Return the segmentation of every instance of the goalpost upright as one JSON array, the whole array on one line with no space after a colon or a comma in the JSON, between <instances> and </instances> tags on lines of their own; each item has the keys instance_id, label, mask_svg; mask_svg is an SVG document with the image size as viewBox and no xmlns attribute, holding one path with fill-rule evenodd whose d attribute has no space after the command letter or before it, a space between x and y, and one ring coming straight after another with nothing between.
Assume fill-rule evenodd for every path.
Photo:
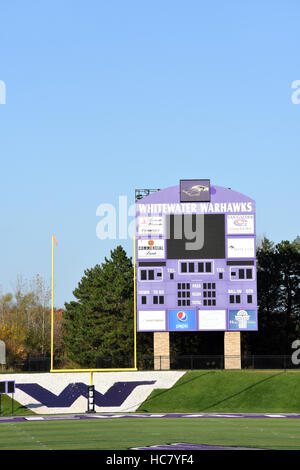
<instances>
[{"instance_id":1,"label":"goalpost upright","mask_svg":"<svg viewBox=\"0 0 300 470\"><path fill-rule=\"evenodd\" d=\"M86 372L90 372L90 381L92 386L93 376L93 372L102 372L137 371L137 334L136 311L136 251L135 236L134 239L134 280L133 278L134 286L134 368L97 368L75 369L54 369L54 346L53 348L54 341L54 240L57 246L57 242L54 235L52 235L52 271L51 294L51 362L50 373L67 373Z\"/></svg>"}]
</instances>

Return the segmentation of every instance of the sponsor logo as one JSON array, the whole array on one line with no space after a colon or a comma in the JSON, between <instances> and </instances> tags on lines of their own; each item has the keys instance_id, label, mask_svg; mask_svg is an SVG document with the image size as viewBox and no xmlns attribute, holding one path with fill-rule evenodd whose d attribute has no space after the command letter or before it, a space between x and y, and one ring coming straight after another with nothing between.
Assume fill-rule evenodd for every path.
<instances>
[{"instance_id":1,"label":"sponsor logo","mask_svg":"<svg viewBox=\"0 0 300 470\"><path fill-rule=\"evenodd\" d=\"M140 239L142 240L138 240L138 258L144 259L147 258L154 258L160 259L164 258L165 254L164 240L160 239L156 240L150 239L151 240Z\"/></svg>"},{"instance_id":2,"label":"sponsor logo","mask_svg":"<svg viewBox=\"0 0 300 470\"><path fill-rule=\"evenodd\" d=\"M240 227L247 226L248 224L247 220L245 219L238 219L234 220L234 225Z\"/></svg>"},{"instance_id":3,"label":"sponsor logo","mask_svg":"<svg viewBox=\"0 0 300 470\"><path fill-rule=\"evenodd\" d=\"M231 214L227 215L227 233L230 234L253 234L254 232L254 215L252 214L242 214L238 215Z\"/></svg>"},{"instance_id":4,"label":"sponsor logo","mask_svg":"<svg viewBox=\"0 0 300 470\"><path fill-rule=\"evenodd\" d=\"M178 321L185 322L186 322L188 318L186 313L182 311L181 311L177 313L177 318L180 320Z\"/></svg>"},{"instance_id":5,"label":"sponsor logo","mask_svg":"<svg viewBox=\"0 0 300 470\"><path fill-rule=\"evenodd\" d=\"M237 320L239 328L247 328L247 324L250 317L248 314L248 312L244 310L240 310L235 316L235 320Z\"/></svg>"},{"instance_id":6,"label":"sponsor logo","mask_svg":"<svg viewBox=\"0 0 300 470\"><path fill-rule=\"evenodd\" d=\"M166 319L165 310L157 311L152 311L154 310L148 311L140 310L138 313L138 331L166 331Z\"/></svg>"},{"instance_id":7,"label":"sponsor logo","mask_svg":"<svg viewBox=\"0 0 300 470\"><path fill-rule=\"evenodd\" d=\"M182 330L187 330L187 331L196 329L196 311L194 310L169 310L169 330L171 331Z\"/></svg>"},{"instance_id":8,"label":"sponsor logo","mask_svg":"<svg viewBox=\"0 0 300 470\"><path fill-rule=\"evenodd\" d=\"M257 328L257 324L256 311L254 310L246 310L242 309L240 310L230 310L229 313L229 329L232 330L254 330Z\"/></svg>"},{"instance_id":9,"label":"sponsor logo","mask_svg":"<svg viewBox=\"0 0 300 470\"><path fill-rule=\"evenodd\" d=\"M164 231L164 221L162 216L154 216L144 217L140 216L139 218L138 216L138 233L141 235L163 235Z\"/></svg>"},{"instance_id":10,"label":"sponsor logo","mask_svg":"<svg viewBox=\"0 0 300 470\"><path fill-rule=\"evenodd\" d=\"M233 258L239 257L248 258L253 258L255 257L255 253L254 238L237 238L233 239L228 237L227 241L228 247L228 252L227 254L228 258Z\"/></svg>"}]
</instances>

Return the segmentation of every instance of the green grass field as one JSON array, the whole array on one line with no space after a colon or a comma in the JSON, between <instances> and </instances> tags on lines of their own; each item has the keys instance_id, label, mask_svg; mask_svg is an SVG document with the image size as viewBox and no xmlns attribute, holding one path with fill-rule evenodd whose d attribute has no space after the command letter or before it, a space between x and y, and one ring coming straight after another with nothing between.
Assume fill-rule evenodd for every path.
<instances>
[{"instance_id":1,"label":"green grass field","mask_svg":"<svg viewBox=\"0 0 300 470\"><path fill-rule=\"evenodd\" d=\"M259 419L255 418L202 418L198 419L176 418L121 418L123 419L26 422L16 423L0 423L0 450L119 450L178 442L285 450L300 450L300 419L282 418ZM300 413L300 373L296 371L252 371L248 370L236 371L207 371L189 371L170 389L154 390L147 400L139 406L139 412L183 413L187 412L262 413ZM11 415L11 401L8 396L2 395L2 415ZM14 415L35 414L21 405L14 402Z\"/></svg>"},{"instance_id":2,"label":"green grass field","mask_svg":"<svg viewBox=\"0 0 300 470\"><path fill-rule=\"evenodd\" d=\"M7 423L0 424L0 450L120 450L135 447L181 442L217 445L251 447L269 449L292 450L300 450L300 421L296 419L208 419L204 418L198 419L172 418L168 419L154 418L129 418L131 419L94 420L47 422Z\"/></svg>"},{"instance_id":3,"label":"green grass field","mask_svg":"<svg viewBox=\"0 0 300 470\"><path fill-rule=\"evenodd\" d=\"M143 412L223 412L239 412L258 413L275 412L300 413L300 371L276 371L238 370L234 371L224 370L194 371L186 373L171 389L155 389L145 402L139 406L138 411Z\"/></svg>"},{"instance_id":4,"label":"green grass field","mask_svg":"<svg viewBox=\"0 0 300 470\"><path fill-rule=\"evenodd\" d=\"M12 400L10 395L2 394L1 397L1 416L11 416L12 414L15 416L21 416L34 415L35 413L29 409L14 400Z\"/></svg>"}]
</instances>

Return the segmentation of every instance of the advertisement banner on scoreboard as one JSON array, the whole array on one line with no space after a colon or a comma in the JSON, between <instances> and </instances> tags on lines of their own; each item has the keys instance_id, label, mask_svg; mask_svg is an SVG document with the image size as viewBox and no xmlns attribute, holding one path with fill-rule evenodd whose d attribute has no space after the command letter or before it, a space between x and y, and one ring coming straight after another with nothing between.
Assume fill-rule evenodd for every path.
<instances>
[{"instance_id":1,"label":"advertisement banner on scoreboard","mask_svg":"<svg viewBox=\"0 0 300 470\"><path fill-rule=\"evenodd\" d=\"M255 256L255 243L254 238L250 238L246 237L247 238L228 238L227 241L227 257L230 258L254 258Z\"/></svg>"},{"instance_id":2,"label":"advertisement banner on scoreboard","mask_svg":"<svg viewBox=\"0 0 300 470\"><path fill-rule=\"evenodd\" d=\"M229 330L257 330L257 310L246 310L242 309L240 310L229 310Z\"/></svg>"},{"instance_id":3,"label":"advertisement banner on scoreboard","mask_svg":"<svg viewBox=\"0 0 300 470\"><path fill-rule=\"evenodd\" d=\"M153 311L155 310L147 311L141 311L141 309L138 313L138 331L166 331L166 319L165 310L161 310Z\"/></svg>"},{"instance_id":4,"label":"advertisement banner on scoreboard","mask_svg":"<svg viewBox=\"0 0 300 470\"><path fill-rule=\"evenodd\" d=\"M254 215L252 214L231 214L227 215L227 234L233 235L234 234L254 234Z\"/></svg>"},{"instance_id":5,"label":"advertisement banner on scoreboard","mask_svg":"<svg viewBox=\"0 0 300 470\"><path fill-rule=\"evenodd\" d=\"M162 239L142 239L138 240L138 258L141 259L161 259L165 258L165 241Z\"/></svg>"},{"instance_id":6,"label":"advertisement banner on scoreboard","mask_svg":"<svg viewBox=\"0 0 300 470\"><path fill-rule=\"evenodd\" d=\"M198 329L203 331L208 330L206 331L212 330L212 331L216 330L220 330L222 331L226 330L226 310L199 310L198 315Z\"/></svg>"},{"instance_id":7,"label":"advertisement banner on scoreboard","mask_svg":"<svg viewBox=\"0 0 300 470\"><path fill-rule=\"evenodd\" d=\"M164 234L164 217L162 216L139 216L138 219L138 234L141 235L159 236Z\"/></svg>"},{"instance_id":8,"label":"advertisement banner on scoreboard","mask_svg":"<svg viewBox=\"0 0 300 470\"><path fill-rule=\"evenodd\" d=\"M169 330L172 331L188 331L195 330L196 328L196 311L194 310L169 310Z\"/></svg>"}]
</instances>

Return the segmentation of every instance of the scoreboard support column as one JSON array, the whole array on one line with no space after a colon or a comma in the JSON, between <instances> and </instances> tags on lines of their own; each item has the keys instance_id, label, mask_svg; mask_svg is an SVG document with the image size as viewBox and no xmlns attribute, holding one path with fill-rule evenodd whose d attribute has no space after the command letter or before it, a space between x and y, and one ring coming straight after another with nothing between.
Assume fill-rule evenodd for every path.
<instances>
[{"instance_id":1,"label":"scoreboard support column","mask_svg":"<svg viewBox=\"0 0 300 470\"><path fill-rule=\"evenodd\" d=\"M226 331L224 334L224 369L241 369L241 341L240 332L236 331L232 332Z\"/></svg>"},{"instance_id":2,"label":"scoreboard support column","mask_svg":"<svg viewBox=\"0 0 300 470\"><path fill-rule=\"evenodd\" d=\"M170 370L170 349L169 332L153 332L154 336L153 340L154 346L154 370Z\"/></svg>"}]
</instances>

